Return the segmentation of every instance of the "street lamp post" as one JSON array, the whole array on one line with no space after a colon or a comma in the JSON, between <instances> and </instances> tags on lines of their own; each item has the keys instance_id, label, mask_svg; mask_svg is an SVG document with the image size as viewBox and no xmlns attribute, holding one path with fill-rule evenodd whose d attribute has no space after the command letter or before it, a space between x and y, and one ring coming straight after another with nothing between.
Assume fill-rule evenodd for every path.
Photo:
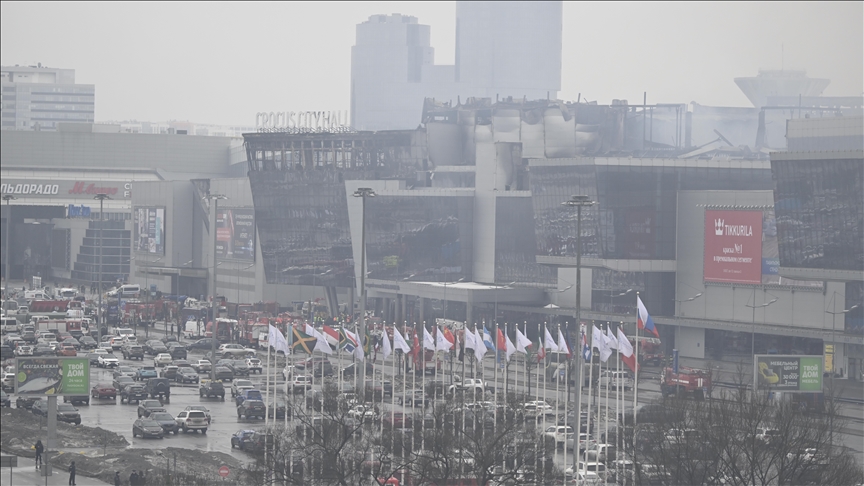
<instances>
[{"instance_id":1,"label":"street lamp post","mask_svg":"<svg viewBox=\"0 0 864 486\"><path fill-rule=\"evenodd\" d=\"M831 387L831 391L830 398L831 402L830 415L830 436L829 440L832 451L829 455L829 459L833 454L833 419L836 412L834 408L834 398L835 394L834 379L836 372L836 342L835 338L836 326L836 316L848 314L858 308L859 304L854 305L848 309L845 309L841 311L836 311L836 301L837 293L835 290L832 297L833 305L833 310L831 311L826 310L825 312L832 315L832 333L831 337L832 345L832 368L830 373Z\"/></svg>"},{"instance_id":2,"label":"street lamp post","mask_svg":"<svg viewBox=\"0 0 864 486\"><path fill-rule=\"evenodd\" d=\"M745 304L752 309L752 323L751 346L751 356L755 357L755 312L756 308L764 308L769 306L774 303L779 299L775 298L770 301L760 304L755 304L756 290L754 286L753 295L753 304ZM752 388L753 398L755 399L756 392L757 388L757 381L754 376Z\"/></svg>"},{"instance_id":3,"label":"street lamp post","mask_svg":"<svg viewBox=\"0 0 864 486\"><path fill-rule=\"evenodd\" d=\"M111 198L105 193L99 193L94 196L94 199L99 200L100 206L99 241L98 286L97 287L98 296L97 319L97 327L99 330L98 334L100 344L102 341L103 333L102 318L103 314L102 303L102 294L103 290L102 285L102 277L103 271L102 267L103 261L103 235L104 213L104 200ZM118 314L120 310L118 305Z\"/></svg>"},{"instance_id":4,"label":"street lamp post","mask_svg":"<svg viewBox=\"0 0 864 486\"><path fill-rule=\"evenodd\" d=\"M372 188L363 187L358 189L353 193L353 197L358 197L362 198L361 228L361 258L360 281L361 302L360 305L360 336L361 344L366 335L366 322L365 318L366 308L366 289L365 285L366 271L366 199L377 195ZM365 365L360 367L361 375L361 382L365 387L366 371Z\"/></svg>"},{"instance_id":5,"label":"street lamp post","mask_svg":"<svg viewBox=\"0 0 864 486\"><path fill-rule=\"evenodd\" d=\"M11 214L10 201L17 199L17 198L10 194L4 194L2 197L5 202L6 200L7 210L6 239L5 246L5 291L6 295L5 298L9 298L11 294L10 289L10 265L11 263L9 255L9 250L11 243Z\"/></svg>"},{"instance_id":6,"label":"street lamp post","mask_svg":"<svg viewBox=\"0 0 864 486\"><path fill-rule=\"evenodd\" d=\"M218 205L218 200L226 200L229 198L222 194L217 194L209 193L202 199L208 199L212 201L210 220L210 229L213 235L212 242L212 271L210 275L211 315L211 358L213 361L211 368L210 379L215 380L215 366L217 346L216 306L216 277L217 257L216 253L217 239L217 233L216 229Z\"/></svg>"},{"instance_id":7,"label":"street lamp post","mask_svg":"<svg viewBox=\"0 0 864 486\"><path fill-rule=\"evenodd\" d=\"M581 328L581 255L582 251L581 242L581 220L582 208L593 206L596 202L590 199L589 195L572 195L570 200L560 203L564 206L571 208L576 207L577 211L577 233L576 244L577 248L576 255L576 268L577 272L576 279L576 293L575 326L576 332L572 329L568 330L571 337L571 343L577 342L577 336L573 335ZM580 386L575 390L581 390L581 371L576 379L580 380Z\"/></svg>"}]
</instances>

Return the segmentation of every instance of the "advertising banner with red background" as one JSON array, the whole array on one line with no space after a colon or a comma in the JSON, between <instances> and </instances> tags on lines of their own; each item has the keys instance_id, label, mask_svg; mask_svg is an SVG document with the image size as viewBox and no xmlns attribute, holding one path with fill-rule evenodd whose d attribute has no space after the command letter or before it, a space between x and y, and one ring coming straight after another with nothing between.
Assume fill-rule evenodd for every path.
<instances>
[{"instance_id":1,"label":"advertising banner with red background","mask_svg":"<svg viewBox=\"0 0 864 486\"><path fill-rule=\"evenodd\" d=\"M762 258L762 211L746 211L706 210L705 218L704 281L761 284Z\"/></svg>"}]
</instances>

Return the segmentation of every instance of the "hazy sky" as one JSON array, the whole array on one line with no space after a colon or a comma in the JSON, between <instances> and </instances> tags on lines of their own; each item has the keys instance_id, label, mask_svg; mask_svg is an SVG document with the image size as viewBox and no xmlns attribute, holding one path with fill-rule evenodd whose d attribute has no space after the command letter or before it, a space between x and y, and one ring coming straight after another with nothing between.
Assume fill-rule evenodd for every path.
<instances>
[{"instance_id":1,"label":"hazy sky","mask_svg":"<svg viewBox=\"0 0 864 486\"><path fill-rule=\"evenodd\" d=\"M350 51L355 39L355 25L374 14L401 13L418 17L420 23L431 25L436 64L453 64L455 40L455 2L308 2L229 3L13 2L0 2L0 61L4 65L42 65L76 69L76 82L96 84L96 121L133 119L150 121L187 120L202 123L253 125L257 111L347 110L349 106ZM734 77L755 76L759 68L804 68L809 76L832 79L824 95L861 95L864 90L864 2L624 3L564 3L562 99L574 101L580 92L583 99L608 103L613 97L641 103L642 93L647 90L649 103L690 103L727 106L751 105L733 82Z\"/></svg>"}]
</instances>

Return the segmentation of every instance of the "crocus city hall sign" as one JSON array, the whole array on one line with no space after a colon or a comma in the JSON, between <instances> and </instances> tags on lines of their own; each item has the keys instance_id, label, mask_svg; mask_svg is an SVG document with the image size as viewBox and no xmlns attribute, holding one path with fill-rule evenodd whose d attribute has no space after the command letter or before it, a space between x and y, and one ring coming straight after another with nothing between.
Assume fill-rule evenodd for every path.
<instances>
[{"instance_id":1,"label":"crocus city hall sign","mask_svg":"<svg viewBox=\"0 0 864 486\"><path fill-rule=\"evenodd\" d=\"M296 112L292 111L274 112L258 112L256 115L256 129L267 128L304 129L319 131L325 131L340 128L347 128L349 124L347 109L346 111L304 111Z\"/></svg>"}]
</instances>

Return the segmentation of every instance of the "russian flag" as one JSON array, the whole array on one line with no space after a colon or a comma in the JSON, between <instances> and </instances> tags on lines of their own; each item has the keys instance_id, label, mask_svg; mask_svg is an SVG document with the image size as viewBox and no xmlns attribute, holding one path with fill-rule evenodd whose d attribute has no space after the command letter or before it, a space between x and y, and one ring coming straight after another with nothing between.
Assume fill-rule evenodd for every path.
<instances>
[{"instance_id":1,"label":"russian flag","mask_svg":"<svg viewBox=\"0 0 864 486\"><path fill-rule=\"evenodd\" d=\"M643 329L649 331L654 335L659 338L660 337L652 319L643 303L642 303L641 299L637 294L637 308L638 312L637 317L637 324L639 329Z\"/></svg>"}]
</instances>

